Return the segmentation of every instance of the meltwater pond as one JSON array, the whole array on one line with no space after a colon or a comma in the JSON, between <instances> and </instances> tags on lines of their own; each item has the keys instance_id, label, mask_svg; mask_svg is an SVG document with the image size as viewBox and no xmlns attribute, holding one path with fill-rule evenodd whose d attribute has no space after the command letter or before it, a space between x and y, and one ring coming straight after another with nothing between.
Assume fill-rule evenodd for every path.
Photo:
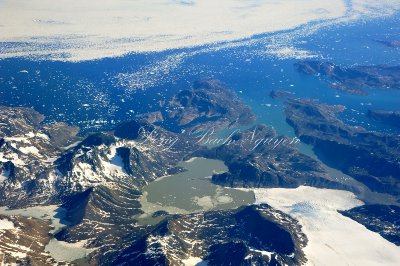
<instances>
[{"instance_id":1,"label":"meltwater pond","mask_svg":"<svg viewBox=\"0 0 400 266\"><path fill-rule=\"evenodd\" d=\"M243 191L219 186L212 183L210 179L212 174L225 172L228 170L222 161L200 158L194 158L188 161L182 162L178 166L185 168L187 171L172 175L163 177L147 185L143 190L143 195L140 200L144 213L139 217L135 217L142 223L152 223L151 215L158 211L165 211L172 214L183 214L211 210L233 209L245 205L253 204L255 199L253 192Z\"/></svg>"},{"instance_id":2,"label":"meltwater pond","mask_svg":"<svg viewBox=\"0 0 400 266\"><path fill-rule=\"evenodd\" d=\"M0 214L5 215L13 215L26 217L30 217L42 220L49 220L54 229L49 232L51 235L56 233L69 223L63 219L66 210L56 205L50 205L48 206L38 206L30 207L22 209L9 209L6 207L0 207ZM59 261L74 262L80 261L79 265L87 265L84 258L91 252L95 249L88 249L84 248L85 240L75 243L70 243L62 241L57 240L56 238L52 238L45 248L45 251L50 253L53 258Z\"/></svg>"}]
</instances>

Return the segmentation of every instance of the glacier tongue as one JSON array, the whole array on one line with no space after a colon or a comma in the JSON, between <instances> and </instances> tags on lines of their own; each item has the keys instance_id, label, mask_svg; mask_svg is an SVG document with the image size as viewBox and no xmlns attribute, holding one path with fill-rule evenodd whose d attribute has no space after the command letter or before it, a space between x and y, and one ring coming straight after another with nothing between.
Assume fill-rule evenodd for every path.
<instances>
[{"instance_id":1,"label":"glacier tongue","mask_svg":"<svg viewBox=\"0 0 400 266\"><path fill-rule=\"evenodd\" d=\"M308 245L303 249L311 265L328 265L332 262L340 258L342 264L353 265L400 265L400 247L384 239L377 233L370 231L362 225L340 214L337 210L347 210L364 204L357 199L353 193L347 191L315 188L303 186L295 189L274 188L272 189L254 189L257 204L267 204L290 215L298 220L309 240Z\"/></svg>"}]
</instances>

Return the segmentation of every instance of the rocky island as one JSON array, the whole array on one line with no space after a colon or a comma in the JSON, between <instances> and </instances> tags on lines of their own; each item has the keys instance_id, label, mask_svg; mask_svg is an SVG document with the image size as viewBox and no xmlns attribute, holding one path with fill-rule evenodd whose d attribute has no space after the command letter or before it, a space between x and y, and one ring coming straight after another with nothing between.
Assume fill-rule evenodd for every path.
<instances>
[{"instance_id":1,"label":"rocky island","mask_svg":"<svg viewBox=\"0 0 400 266\"><path fill-rule=\"evenodd\" d=\"M381 43L391 48L399 48L400 46L400 40L391 40L387 41L377 40L377 42Z\"/></svg>"},{"instance_id":2,"label":"rocky island","mask_svg":"<svg viewBox=\"0 0 400 266\"><path fill-rule=\"evenodd\" d=\"M375 110L368 110L367 115L370 118L374 120L382 122L391 126L393 126L399 128L400 126L400 111L395 111Z\"/></svg>"},{"instance_id":3,"label":"rocky island","mask_svg":"<svg viewBox=\"0 0 400 266\"><path fill-rule=\"evenodd\" d=\"M311 75L326 78L333 89L356 95L368 95L367 89L400 89L400 66L364 66L342 67L329 62L315 61L303 61L294 64L298 72L308 75Z\"/></svg>"}]
</instances>

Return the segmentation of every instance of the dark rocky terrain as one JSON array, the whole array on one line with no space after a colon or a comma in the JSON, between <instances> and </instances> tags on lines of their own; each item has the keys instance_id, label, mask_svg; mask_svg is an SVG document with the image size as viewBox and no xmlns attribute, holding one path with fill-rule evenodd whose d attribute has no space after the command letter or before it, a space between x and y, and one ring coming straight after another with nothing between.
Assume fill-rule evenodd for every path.
<instances>
[{"instance_id":1,"label":"dark rocky terrain","mask_svg":"<svg viewBox=\"0 0 400 266\"><path fill-rule=\"evenodd\" d=\"M217 80L207 79L209 80L201 80L194 83L191 89L181 90L168 101L161 106L161 111L154 113L146 114L141 116L146 118L150 121L162 122L160 124L165 128L172 131L179 132L182 130L201 130L208 129L212 127L216 129L222 129L246 125L250 125L255 122L255 116L251 109L240 100L235 93L224 84Z\"/></svg>"},{"instance_id":2,"label":"dark rocky terrain","mask_svg":"<svg viewBox=\"0 0 400 266\"><path fill-rule=\"evenodd\" d=\"M383 237L396 245L400 246L400 207L392 205L366 205L354 208L347 211L341 211L342 214L346 216L351 218L359 223L364 225L370 230L379 233Z\"/></svg>"},{"instance_id":3,"label":"dark rocky terrain","mask_svg":"<svg viewBox=\"0 0 400 266\"><path fill-rule=\"evenodd\" d=\"M377 42L381 43L389 47L394 48L399 48L400 46L400 40L393 40L387 41L377 40Z\"/></svg>"},{"instance_id":4,"label":"dark rocky terrain","mask_svg":"<svg viewBox=\"0 0 400 266\"><path fill-rule=\"evenodd\" d=\"M400 66L365 66L343 67L328 62L316 61L303 61L295 64L295 68L300 72L309 75L327 78L331 87L337 90L356 95L366 95L367 93L366 89L400 89Z\"/></svg>"},{"instance_id":5,"label":"dark rocky terrain","mask_svg":"<svg viewBox=\"0 0 400 266\"><path fill-rule=\"evenodd\" d=\"M351 189L351 188L332 180L319 163L313 159L299 152L297 147L298 139L289 138L281 136L277 136L276 133L265 125L258 125L245 131L235 133L226 144L217 147L212 149L200 150L194 155L214 159L223 160L230 170L225 173L212 176L212 182L223 186L238 187L282 187L293 188L304 185L327 188Z\"/></svg>"},{"instance_id":6,"label":"dark rocky terrain","mask_svg":"<svg viewBox=\"0 0 400 266\"><path fill-rule=\"evenodd\" d=\"M368 110L367 115L370 118L374 120L382 122L391 126L392 126L400 128L400 111L394 111L376 110Z\"/></svg>"},{"instance_id":7,"label":"dark rocky terrain","mask_svg":"<svg viewBox=\"0 0 400 266\"><path fill-rule=\"evenodd\" d=\"M289 216L266 205L245 207L230 211L216 211L176 216L170 218L160 224L150 233L130 247L122 252L121 256L115 261L116 265L182 265L184 260L190 257L206 258L208 265L298 265L306 261L301 250L307 243L307 238L301 231L301 226Z\"/></svg>"},{"instance_id":8,"label":"dark rocky terrain","mask_svg":"<svg viewBox=\"0 0 400 266\"><path fill-rule=\"evenodd\" d=\"M255 118L251 110L220 82L213 80L204 80L196 83L191 89L180 91L162 106L159 112L143 114L136 120L123 122L110 132L97 132L77 137L78 129L62 123L43 124L43 116L31 109L0 107L0 206L8 206L12 208L54 204L61 205L65 211L64 221L66 226L55 234L56 239L72 243L87 239L85 247L95 249L86 259L89 265L180 265L190 257L197 257L207 261L211 265L272 265L297 265L306 261L302 249L308 242L296 220L268 206L250 206L228 211L213 211L184 215L172 215L161 213L163 221L156 225L141 225L133 218L142 213L139 199L142 187L164 175L183 170L176 167L178 162L196 156L223 160L230 170L226 173L214 175L211 181L221 185L235 187L284 187L293 188L302 185L353 190L354 188L331 179L319 162L299 152L296 144L298 140L279 136L265 125L254 125L246 130L238 130L217 147L200 146L192 132L198 130L234 128L254 123ZM314 144L317 151L323 153L326 144L343 158L343 164L334 166L351 174L380 191L397 195L399 187L398 183L397 138L350 127L340 122L335 115L343 107L331 107L310 101L288 100L286 112L289 122L294 126L299 137L306 142ZM28 223L34 229L23 236L29 238L33 232L40 238L41 247L30 247L24 251L26 261L32 261L58 263L41 250L51 238L47 221L43 221L14 217L15 224ZM0 238L0 246L5 247L12 245L15 241L13 230L6 230L7 238ZM369 160L368 168L362 168L361 160ZM359 157L366 151L367 157ZM375 148L380 144L381 150ZM354 147L353 142L360 145Z\"/></svg>"},{"instance_id":9,"label":"dark rocky terrain","mask_svg":"<svg viewBox=\"0 0 400 266\"><path fill-rule=\"evenodd\" d=\"M130 121L120 125L111 133L97 133L86 138L78 145L71 149L56 161L57 168L65 180L63 192L74 196L66 197L62 206L67 210L66 219L71 224L56 235L57 239L74 242L83 239L96 239L89 243L90 247L99 247L97 251L93 253L91 260L108 266L120 251L147 232L148 226L138 226L133 217L141 212L138 199L141 194L141 187L161 176L168 174L168 170L173 168L187 154L197 149L182 136L178 138L176 134L144 122ZM179 140L169 149L168 143L161 140L175 139ZM155 132L153 137L150 132Z\"/></svg>"},{"instance_id":10,"label":"dark rocky terrain","mask_svg":"<svg viewBox=\"0 0 400 266\"><path fill-rule=\"evenodd\" d=\"M56 189L57 174L54 170L54 162L64 151L65 147L79 140L76 136L78 128L69 126L63 123L42 124L44 117L40 114L33 110L28 108L18 108L0 107L0 170L2 175L6 177L4 181L0 183L0 201L1 205L20 206L46 201L53 196Z\"/></svg>"},{"instance_id":11,"label":"dark rocky terrain","mask_svg":"<svg viewBox=\"0 0 400 266\"><path fill-rule=\"evenodd\" d=\"M66 263L61 263L56 261L44 250L45 246L50 240L49 230L51 229L49 222L31 218L15 216L6 216L0 215L0 220L5 219L13 223L15 230L0 230L0 265L35 265L39 266L56 265L69 265Z\"/></svg>"},{"instance_id":12,"label":"dark rocky terrain","mask_svg":"<svg viewBox=\"0 0 400 266\"><path fill-rule=\"evenodd\" d=\"M190 142L186 142L184 137L180 137L173 147L168 150L168 142L161 142L177 135L145 123L133 121L122 124L113 132L92 134L67 148L54 146L48 134L40 125L32 124L36 121L25 119L26 114L37 114L28 108L20 115L26 120L7 120L13 124L19 122L28 129L17 131L19 135L4 137L0 150L2 154L1 160L2 174L5 178L0 185L0 192L2 196L1 205L17 208L40 204L61 204L67 211L65 219L69 225L55 235L57 239L72 242L88 239L95 239L87 242L86 247L98 248L92 255L90 261L94 264L110 265L114 254L118 254L119 250L141 236L146 231L146 227L136 226L132 216L141 212L138 198L141 194L140 187L168 173L168 169L174 167L187 153L192 152L194 148ZM22 147L33 147L34 153L24 151ZM148 136L154 131L158 135ZM35 133L24 133L31 130ZM52 156L50 161L47 156Z\"/></svg>"},{"instance_id":13,"label":"dark rocky terrain","mask_svg":"<svg viewBox=\"0 0 400 266\"><path fill-rule=\"evenodd\" d=\"M283 90L272 90L269 95L271 98L276 99L284 99L290 97L292 97L294 93L289 91Z\"/></svg>"},{"instance_id":14,"label":"dark rocky terrain","mask_svg":"<svg viewBox=\"0 0 400 266\"><path fill-rule=\"evenodd\" d=\"M133 217L141 212L138 199L143 186L163 175L180 170L175 167L177 163L197 150L198 146L189 133L178 135L148 122L149 118L156 117L153 122L160 121L160 115L144 114L141 121L128 121L118 125L113 132L101 132L88 134L84 137L76 137L78 129L61 123L51 124L43 124L43 116L31 109L1 107L0 112L1 131L0 152L0 165L2 179L0 185L0 205L18 208L34 205L61 204L67 213L63 219L67 225L54 236L58 239L69 242L88 240L84 247L97 249L88 257L88 263L95 265L111 265L121 252L153 230L153 226L139 226ZM180 132L184 128L193 130L212 126L217 128L247 124L253 122L255 116L248 107L241 103L235 95L218 81L210 80L196 83L193 89L182 91L172 98L164 114L169 125L177 125L176 131ZM8 238L0 242L4 245L9 245ZM34 260L28 253L25 258Z\"/></svg>"},{"instance_id":15,"label":"dark rocky terrain","mask_svg":"<svg viewBox=\"0 0 400 266\"><path fill-rule=\"evenodd\" d=\"M288 99L285 105L285 111L288 123L294 128L297 136L306 143L313 145L315 153L325 162L329 165L340 170L356 179L364 184L373 191L390 194L398 197L400 193L400 136L375 132L370 132L360 127L349 126L342 122L336 115L343 110L344 106L334 106L318 103L317 101L305 99Z\"/></svg>"}]
</instances>

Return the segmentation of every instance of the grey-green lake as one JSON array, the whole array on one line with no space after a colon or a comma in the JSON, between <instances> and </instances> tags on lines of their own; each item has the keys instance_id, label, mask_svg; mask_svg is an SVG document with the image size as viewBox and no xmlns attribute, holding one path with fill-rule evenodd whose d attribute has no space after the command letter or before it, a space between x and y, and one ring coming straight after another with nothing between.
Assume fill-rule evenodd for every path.
<instances>
[{"instance_id":1,"label":"grey-green lake","mask_svg":"<svg viewBox=\"0 0 400 266\"><path fill-rule=\"evenodd\" d=\"M176 174L163 177L145 186L143 190L143 195L140 199L144 213L138 217L140 223L151 223L151 219L149 219L154 212L161 211L166 211L172 214L183 214L211 210L233 209L244 205L248 205L254 203L254 193L240 190L222 187L212 183L210 179L213 173L222 173L228 170L222 161L200 158L194 158L188 161L182 162L178 165L188 170L187 171Z\"/></svg>"}]
</instances>

